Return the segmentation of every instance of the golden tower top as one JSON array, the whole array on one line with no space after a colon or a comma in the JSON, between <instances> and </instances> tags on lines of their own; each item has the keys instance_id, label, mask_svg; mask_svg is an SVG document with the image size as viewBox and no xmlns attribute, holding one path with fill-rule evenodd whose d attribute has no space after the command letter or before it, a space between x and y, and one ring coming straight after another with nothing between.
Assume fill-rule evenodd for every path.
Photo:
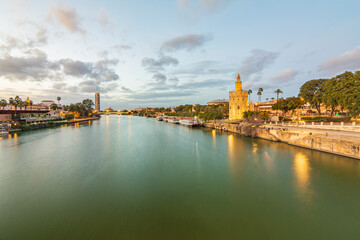
<instances>
[{"instance_id":1,"label":"golden tower top","mask_svg":"<svg viewBox=\"0 0 360 240\"><path fill-rule=\"evenodd\" d=\"M235 91L237 92L241 92L242 90L242 84L241 79L239 74L238 73L237 80L235 83Z\"/></svg>"}]
</instances>

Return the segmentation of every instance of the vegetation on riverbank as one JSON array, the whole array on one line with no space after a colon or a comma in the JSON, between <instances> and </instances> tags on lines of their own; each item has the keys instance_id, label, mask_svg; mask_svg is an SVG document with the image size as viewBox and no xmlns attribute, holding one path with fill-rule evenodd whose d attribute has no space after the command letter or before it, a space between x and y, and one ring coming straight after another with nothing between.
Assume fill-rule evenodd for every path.
<instances>
[{"instance_id":1,"label":"vegetation on riverbank","mask_svg":"<svg viewBox=\"0 0 360 240\"><path fill-rule=\"evenodd\" d=\"M182 105L172 108L155 108L151 110L147 110L143 109L143 110L139 112L139 116L155 116L160 114L162 115L182 117L197 117L206 120L224 119L228 118L229 108L229 104L209 105L192 105L188 104L186 105Z\"/></svg>"}]
</instances>

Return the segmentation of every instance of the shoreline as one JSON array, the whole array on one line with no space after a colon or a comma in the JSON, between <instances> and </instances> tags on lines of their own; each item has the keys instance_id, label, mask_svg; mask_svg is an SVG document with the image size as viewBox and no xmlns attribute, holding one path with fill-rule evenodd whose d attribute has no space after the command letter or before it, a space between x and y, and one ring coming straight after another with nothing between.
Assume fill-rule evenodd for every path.
<instances>
[{"instance_id":1,"label":"shoreline","mask_svg":"<svg viewBox=\"0 0 360 240\"><path fill-rule=\"evenodd\" d=\"M48 122L42 123L25 125L21 126L22 127L18 129L14 129L10 130L8 134L18 133L30 131L43 129L50 128L56 128L65 125L69 124L69 125L78 123L91 121L98 120L101 118L99 117L93 117L89 118L83 118L75 120L65 120Z\"/></svg>"},{"instance_id":2,"label":"shoreline","mask_svg":"<svg viewBox=\"0 0 360 240\"><path fill-rule=\"evenodd\" d=\"M236 124L226 123L205 123L202 125L206 128L215 129L227 132L230 132L250 137L285 143L290 145L328 153L360 160L360 138L345 136L328 135L321 133L312 133L315 131L301 130L290 130L284 131L280 129L272 129L268 127L264 127L263 125L254 123L240 123Z\"/></svg>"}]
</instances>

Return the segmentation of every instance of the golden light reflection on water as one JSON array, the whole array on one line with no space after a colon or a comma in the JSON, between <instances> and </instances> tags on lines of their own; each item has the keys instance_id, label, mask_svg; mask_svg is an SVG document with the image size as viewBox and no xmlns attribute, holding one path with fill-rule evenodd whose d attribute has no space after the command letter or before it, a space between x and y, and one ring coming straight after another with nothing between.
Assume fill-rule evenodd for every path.
<instances>
[{"instance_id":1,"label":"golden light reflection on water","mask_svg":"<svg viewBox=\"0 0 360 240\"><path fill-rule=\"evenodd\" d=\"M231 133L229 136L228 134L228 156L229 160L230 168L235 164L235 160L236 158L235 154L234 137Z\"/></svg>"},{"instance_id":2,"label":"golden light reflection on water","mask_svg":"<svg viewBox=\"0 0 360 240\"><path fill-rule=\"evenodd\" d=\"M299 152L295 154L294 163L294 170L296 178L298 189L303 193L304 193L308 192L309 188L310 180L310 176L311 168L309 164L309 161L308 157L304 154L300 152Z\"/></svg>"},{"instance_id":3,"label":"golden light reflection on water","mask_svg":"<svg viewBox=\"0 0 360 240\"><path fill-rule=\"evenodd\" d=\"M213 147L216 147L216 130L214 130L216 129L212 130L212 135L213 143Z\"/></svg>"},{"instance_id":4,"label":"golden light reflection on water","mask_svg":"<svg viewBox=\"0 0 360 240\"><path fill-rule=\"evenodd\" d=\"M252 152L254 153L257 153L258 149L258 144L257 143L253 143L252 147L253 146Z\"/></svg>"}]
</instances>

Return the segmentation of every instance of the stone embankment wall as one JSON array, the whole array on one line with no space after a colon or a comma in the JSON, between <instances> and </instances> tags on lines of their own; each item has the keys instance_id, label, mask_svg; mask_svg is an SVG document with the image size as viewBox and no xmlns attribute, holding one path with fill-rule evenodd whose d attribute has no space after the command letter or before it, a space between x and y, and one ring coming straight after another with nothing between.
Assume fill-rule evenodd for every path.
<instances>
[{"instance_id":1,"label":"stone embankment wall","mask_svg":"<svg viewBox=\"0 0 360 240\"><path fill-rule=\"evenodd\" d=\"M238 123L240 124L224 123L205 123L204 126L208 128L217 129L225 131L232 132L247 136L261 138L269 140L282 142L311 149L327 152L331 153L350 157L360 159L360 139L348 137L343 137L319 134L310 135L310 132L306 131L289 131L275 130L263 128L260 124Z\"/></svg>"}]
</instances>

